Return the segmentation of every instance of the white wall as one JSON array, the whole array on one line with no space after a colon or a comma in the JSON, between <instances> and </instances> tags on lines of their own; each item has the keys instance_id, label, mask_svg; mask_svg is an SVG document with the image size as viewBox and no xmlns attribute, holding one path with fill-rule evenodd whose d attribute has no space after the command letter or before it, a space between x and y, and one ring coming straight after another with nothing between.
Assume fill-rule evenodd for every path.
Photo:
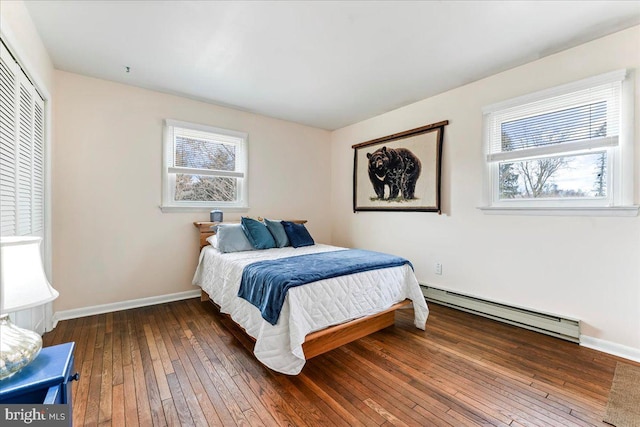
<instances>
[{"instance_id":1,"label":"white wall","mask_svg":"<svg viewBox=\"0 0 640 427\"><path fill-rule=\"evenodd\" d=\"M535 91L621 68L636 68L636 118L640 112L640 27L635 27L473 83L333 132L332 137L332 235L334 244L386 251L406 256L413 262L420 282L511 304L582 319L582 333L589 337L624 347L640 357L640 218L561 217L485 215L476 208L482 205L483 157L481 108L486 105ZM443 215L420 213L352 212L352 196L353 144L443 120L450 120L445 130L443 161ZM635 202L639 201L640 145L636 142L635 158L636 175ZM434 262L442 262L442 276L434 274ZM640 135L640 129L636 120L636 141Z\"/></svg>"},{"instance_id":2,"label":"white wall","mask_svg":"<svg viewBox=\"0 0 640 427\"><path fill-rule=\"evenodd\" d=\"M167 118L249 132L249 210L245 215L278 218L305 218L312 235L320 242L330 241L329 207L330 199L330 134L326 131L183 98L56 70L56 142L53 152L53 252L54 282L60 294L54 305L56 311L69 310L197 289L190 284L198 258L198 235L192 221L208 220L209 213L162 213L159 208L161 197L162 121ZM239 219L241 214L225 214L225 220Z\"/></svg>"}]
</instances>

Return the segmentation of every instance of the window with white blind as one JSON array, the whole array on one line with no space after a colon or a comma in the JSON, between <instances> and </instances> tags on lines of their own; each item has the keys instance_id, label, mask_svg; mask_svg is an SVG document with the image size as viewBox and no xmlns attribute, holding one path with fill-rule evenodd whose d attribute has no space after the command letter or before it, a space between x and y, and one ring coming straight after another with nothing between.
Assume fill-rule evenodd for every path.
<instances>
[{"instance_id":1,"label":"window with white blind","mask_svg":"<svg viewBox=\"0 0 640 427\"><path fill-rule=\"evenodd\" d=\"M247 157L247 134L240 132L173 120L165 120L163 179L163 198L161 207L163 211L182 210L206 210L214 208L247 208Z\"/></svg>"},{"instance_id":2,"label":"window with white blind","mask_svg":"<svg viewBox=\"0 0 640 427\"><path fill-rule=\"evenodd\" d=\"M5 236L20 235L44 235L44 134L44 101L3 43L0 43L0 221L0 234Z\"/></svg>"},{"instance_id":3,"label":"window with white blind","mask_svg":"<svg viewBox=\"0 0 640 427\"><path fill-rule=\"evenodd\" d=\"M496 209L556 208L579 209L619 207L632 204L633 163L624 159L633 158L633 94L632 81L627 70L620 70L492 105L483 109L487 170L487 210Z\"/></svg>"}]
</instances>

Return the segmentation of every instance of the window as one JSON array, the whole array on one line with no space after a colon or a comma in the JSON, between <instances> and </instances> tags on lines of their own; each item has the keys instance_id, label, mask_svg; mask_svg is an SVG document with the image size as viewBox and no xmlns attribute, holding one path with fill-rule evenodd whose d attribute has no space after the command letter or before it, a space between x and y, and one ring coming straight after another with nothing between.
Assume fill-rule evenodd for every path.
<instances>
[{"instance_id":1,"label":"window","mask_svg":"<svg viewBox=\"0 0 640 427\"><path fill-rule=\"evenodd\" d=\"M44 119L45 109L43 100L4 44L0 42L0 210L0 232L3 236L24 235L33 235L44 236Z\"/></svg>"},{"instance_id":2,"label":"window","mask_svg":"<svg viewBox=\"0 0 640 427\"><path fill-rule=\"evenodd\" d=\"M633 114L633 100L626 100L633 92L627 70L621 70L489 106L484 109L484 129L487 154L487 209L572 209L591 209L621 207L632 202L633 162L626 162L624 158L633 158L632 124Z\"/></svg>"},{"instance_id":3,"label":"window","mask_svg":"<svg viewBox=\"0 0 640 427\"><path fill-rule=\"evenodd\" d=\"M239 132L173 120L165 120L162 211L183 210L208 210L212 208L247 208L247 134Z\"/></svg>"}]
</instances>

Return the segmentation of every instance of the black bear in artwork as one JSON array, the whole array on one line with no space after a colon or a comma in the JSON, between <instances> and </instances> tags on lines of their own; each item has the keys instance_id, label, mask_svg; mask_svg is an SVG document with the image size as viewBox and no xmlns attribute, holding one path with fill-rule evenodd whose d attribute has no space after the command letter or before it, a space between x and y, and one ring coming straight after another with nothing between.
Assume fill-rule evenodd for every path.
<instances>
[{"instance_id":1,"label":"black bear in artwork","mask_svg":"<svg viewBox=\"0 0 640 427\"><path fill-rule=\"evenodd\" d=\"M400 194L403 199L409 200L415 198L415 190L416 184L421 172L421 161L410 150L403 148L394 149L384 146L372 153L366 153L369 160L368 171L371 182L378 199L383 200L385 192L385 186L389 186L389 195L388 199L396 199Z\"/></svg>"}]
</instances>

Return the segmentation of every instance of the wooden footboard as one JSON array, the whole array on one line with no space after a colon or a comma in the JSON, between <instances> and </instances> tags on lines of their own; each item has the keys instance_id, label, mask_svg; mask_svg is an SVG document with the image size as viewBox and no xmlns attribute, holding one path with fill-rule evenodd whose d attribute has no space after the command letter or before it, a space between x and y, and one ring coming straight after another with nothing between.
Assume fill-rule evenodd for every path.
<instances>
[{"instance_id":1,"label":"wooden footboard","mask_svg":"<svg viewBox=\"0 0 640 427\"><path fill-rule=\"evenodd\" d=\"M408 299L395 304L382 312L360 318L324 329L307 335L303 344L303 351L307 360L385 328L394 324L395 318L395 311L410 304L412 302ZM201 290L201 302L211 301L219 310L219 308L206 292ZM256 339L245 333L253 342ZM240 329L244 330L239 324Z\"/></svg>"}]
</instances>

